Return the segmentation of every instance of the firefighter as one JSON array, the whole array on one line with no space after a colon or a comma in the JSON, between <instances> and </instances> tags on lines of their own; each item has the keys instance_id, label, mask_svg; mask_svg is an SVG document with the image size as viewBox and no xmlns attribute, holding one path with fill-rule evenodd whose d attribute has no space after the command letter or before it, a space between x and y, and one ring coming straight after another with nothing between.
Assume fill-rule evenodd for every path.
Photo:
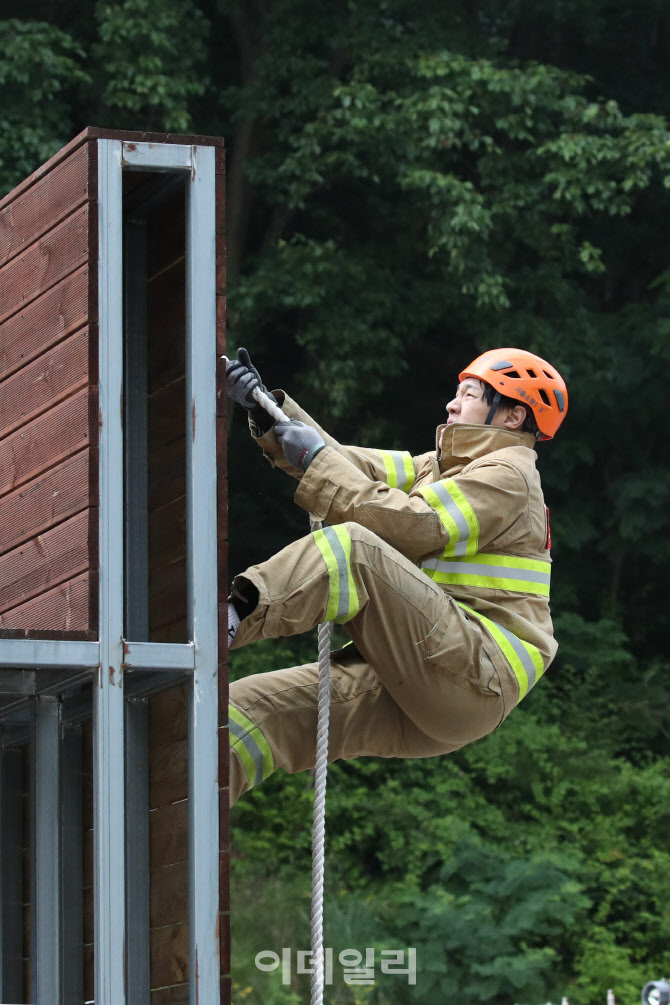
<instances>
[{"instance_id":1,"label":"firefighter","mask_svg":"<svg viewBox=\"0 0 670 1005\"><path fill-rule=\"evenodd\" d=\"M448 753L494 730L542 676L557 652L549 609L550 529L536 462L535 442L552 439L566 415L569 394L555 367L524 349L505 348L484 352L460 373L456 393L446 407L447 422L437 427L435 449L413 458L408 452L341 446L280 389L272 395L291 421L274 424L251 395L256 384L265 390L245 350L227 364L227 394L248 410L251 430L268 461L298 480L295 502L326 525L235 577L229 603L229 644L233 650L259 639L295 635L328 620L342 624L353 643L332 655L329 761L365 756L424 757ZM247 677L230 685L231 802L280 767L291 773L314 766L319 666L311 664Z\"/></svg>"}]
</instances>

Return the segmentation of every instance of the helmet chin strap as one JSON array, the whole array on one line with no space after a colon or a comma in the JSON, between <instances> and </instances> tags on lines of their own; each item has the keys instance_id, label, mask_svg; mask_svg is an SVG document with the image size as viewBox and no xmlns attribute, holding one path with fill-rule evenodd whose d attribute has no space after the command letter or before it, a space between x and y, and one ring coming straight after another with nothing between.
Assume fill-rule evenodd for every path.
<instances>
[{"instance_id":1,"label":"helmet chin strap","mask_svg":"<svg viewBox=\"0 0 670 1005\"><path fill-rule=\"evenodd\" d=\"M494 416L498 408L501 397L501 393L497 390L494 395L492 403L486 419L485 421L485 425L491 425Z\"/></svg>"}]
</instances>

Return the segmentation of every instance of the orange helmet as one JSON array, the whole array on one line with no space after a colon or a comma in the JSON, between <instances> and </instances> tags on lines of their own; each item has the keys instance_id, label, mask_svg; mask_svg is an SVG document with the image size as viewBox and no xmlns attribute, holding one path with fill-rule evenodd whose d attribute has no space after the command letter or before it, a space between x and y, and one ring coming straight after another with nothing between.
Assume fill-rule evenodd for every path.
<instances>
[{"instance_id":1,"label":"orange helmet","mask_svg":"<svg viewBox=\"0 0 670 1005\"><path fill-rule=\"evenodd\" d=\"M478 378L493 387L499 396L506 396L525 404L531 409L540 433L538 439L547 440L553 437L567 414L568 396L566 384L556 369L540 357L526 350L511 348L487 350L459 374L459 381L469 377ZM494 403L488 421L492 418L499 397Z\"/></svg>"}]
</instances>

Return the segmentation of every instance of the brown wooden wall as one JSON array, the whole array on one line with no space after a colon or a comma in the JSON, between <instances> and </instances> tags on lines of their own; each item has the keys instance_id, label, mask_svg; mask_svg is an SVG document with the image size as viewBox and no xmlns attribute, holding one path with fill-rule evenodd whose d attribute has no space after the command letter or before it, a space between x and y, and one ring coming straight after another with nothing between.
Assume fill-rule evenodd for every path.
<instances>
[{"instance_id":1,"label":"brown wooden wall","mask_svg":"<svg viewBox=\"0 0 670 1005\"><path fill-rule=\"evenodd\" d=\"M151 641L187 642L186 611L186 437L185 358L185 195L180 188L148 222L147 270L149 450L149 637Z\"/></svg>"},{"instance_id":2,"label":"brown wooden wall","mask_svg":"<svg viewBox=\"0 0 670 1005\"><path fill-rule=\"evenodd\" d=\"M12 634L94 637L97 619L96 570L97 514L97 273L96 144L84 140L49 163L0 202L0 630Z\"/></svg>"}]
</instances>

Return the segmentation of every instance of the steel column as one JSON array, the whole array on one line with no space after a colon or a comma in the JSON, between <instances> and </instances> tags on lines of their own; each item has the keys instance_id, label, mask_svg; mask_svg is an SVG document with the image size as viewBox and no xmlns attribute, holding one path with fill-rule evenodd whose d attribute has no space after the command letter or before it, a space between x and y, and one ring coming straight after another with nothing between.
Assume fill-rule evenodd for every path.
<instances>
[{"instance_id":1,"label":"steel column","mask_svg":"<svg viewBox=\"0 0 670 1005\"><path fill-rule=\"evenodd\" d=\"M193 165L187 190L186 311L187 553L187 580L189 635L195 646L195 661L189 711L189 880L190 1004L220 1002L220 964L218 933L219 847L218 797L217 586L216 455L216 342L215 149L193 146Z\"/></svg>"},{"instance_id":2,"label":"steel column","mask_svg":"<svg viewBox=\"0 0 670 1005\"><path fill-rule=\"evenodd\" d=\"M125 637L152 648L149 642L148 458L147 237L147 225L144 219L124 219L125 364L124 369L125 426L124 430L125 538ZM151 984L150 965L149 759L148 708L146 700L131 702L125 701L126 862L126 972L128 1005L149 1005ZM127 646L124 655L124 671L128 664Z\"/></svg>"},{"instance_id":3,"label":"steel column","mask_svg":"<svg viewBox=\"0 0 670 1005\"><path fill-rule=\"evenodd\" d=\"M22 843L22 751L13 749L5 749L0 745L0 1000L4 1002L17 1002L25 1000L23 992L23 974Z\"/></svg>"},{"instance_id":4,"label":"steel column","mask_svg":"<svg viewBox=\"0 0 670 1005\"><path fill-rule=\"evenodd\" d=\"M127 933L126 942L128 1005L149 1005L151 983L150 972L150 886L149 859L149 800L148 703L144 700L126 702L126 744L125 761L126 783L126 862L127 882L126 899Z\"/></svg>"},{"instance_id":5,"label":"steel column","mask_svg":"<svg viewBox=\"0 0 670 1005\"><path fill-rule=\"evenodd\" d=\"M126 1005L125 970L125 822L123 648L124 529L123 524L123 442L122 415L123 363L122 202L121 142L112 140L99 140L98 149L99 275L99 406L100 410L99 471L99 631L100 665L93 689L94 737L94 893L95 959L95 1005Z\"/></svg>"},{"instance_id":6,"label":"steel column","mask_svg":"<svg viewBox=\"0 0 670 1005\"><path fill-rule=\"evenodd\" d=\"M61 893L61 759L59 704L56 698L38 698L34 704L32 739L32 775L31 794L32 816L32 853L31 979L32 999L39 1005L61 1005L61 948L62 944Z\"/></svg>"},{"instance_id":7,"label":"steel column","mask_svg":"<svg viewBox=\"0 0 670 1005\"><path fill-rule=\"evenodd\" d=\"M61 762L61 925L62 936L61 959L61 991L63 1005L80 1005L83 1000L83 873L82 768L82 731L79 727L63 729L62 704L60 708Z\"/></svg>"}]
</instances>

